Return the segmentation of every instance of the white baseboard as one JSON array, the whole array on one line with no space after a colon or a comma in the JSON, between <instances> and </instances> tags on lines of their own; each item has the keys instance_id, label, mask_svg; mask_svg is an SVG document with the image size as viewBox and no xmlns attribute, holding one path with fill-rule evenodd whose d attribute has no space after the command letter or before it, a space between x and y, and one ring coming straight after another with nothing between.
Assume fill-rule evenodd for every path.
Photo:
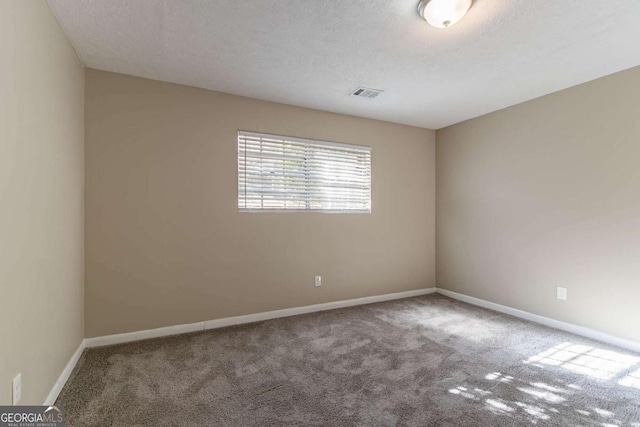
<instances>
[{"instance_id":1,"label":"white baseboard","mask_svg":"<svg viewBox=\"0 0 640 427\"><path fill-rule=\"evenodd\" d=\"M87 340L83 339L79 346L72 356L57 380L43 404L43 405L50 406L54 404L58 396L63 388L76 365L80 358L83 352L86 347L86 341Z\"/></svg>"},{"instance_id":2,"label":"white baseboard","mask_svg":"<svg viewBox=\"0 0 640 427\"><path fill-rule=\"evenodd\" d=\"M477 298L439 288L435 292L463 302L482 307L510 315L557 329L616 346L636 352L640 352L640 343L611 335L588 328L542 316Z\"/></svg>"},{"instance_id":3,"label":"white baseboard","mask_svg":"<svg viewBox=\"0 0 640 427\"><path fill-rule=\"evenodd\" d=\"M119 334L89 338L85 339L87 348L117 344L141 340L212 329L235 325L244 324L310 313L335 309L381 302L424 295L436 292L436 287L416 290L365 297L347 300L290 308L272 311L212 320L194 323L159 328Z\"/></svg>"},{"instance_id":4,"label":"white baseboard","mask_svg":"<svg viewBox=\"0 0 640 427\"><path fill-rule=\"evenodd\" d=\"M231 317L175 326L84 339L67 364L43 404L48 406L53 405L80 358L85 348L104 346L160 337L250 323L316 312L393 300L424 295L436 292L460 301L486 308L530 321L640 353L640 343L621 338L584 327L560 321L455 292L439 288L428 288L417 290L366 297L285 309L240 316Z\"/></svg>"}]
</instances>

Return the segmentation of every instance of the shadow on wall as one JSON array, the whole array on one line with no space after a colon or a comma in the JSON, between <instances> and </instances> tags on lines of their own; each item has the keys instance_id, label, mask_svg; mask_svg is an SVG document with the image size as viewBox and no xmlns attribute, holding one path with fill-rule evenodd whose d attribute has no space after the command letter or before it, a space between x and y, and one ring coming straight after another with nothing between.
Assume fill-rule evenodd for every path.
<instances>
[{"instance_id":1,"label":"shadow on wall","mask_svg":"<svg viewBox=\"0 0 640 427\"><path fill-rule=\"evenodd\" d=\"M577 422L609 427L627 425L640 426L640 412L635 420L620 420L613 411L598 407L584 407L583 388L598 387L598 382L606 382L627 388L640 390L640 357L569 342L564 342L523 361L524 364L540 370L565 370L583 376L590 381L570 381L558 378L552 385L547 382L524 381L502 372L489 372L485 377L484 387L470 384L464 384L448 390L452 395L480 402L484 409L496 415L512 416L519 412L530 420L532 424L553 422L554 414L574 410ZM636 397L640 399L640 391Z\"/></svg>"}]
</instances>

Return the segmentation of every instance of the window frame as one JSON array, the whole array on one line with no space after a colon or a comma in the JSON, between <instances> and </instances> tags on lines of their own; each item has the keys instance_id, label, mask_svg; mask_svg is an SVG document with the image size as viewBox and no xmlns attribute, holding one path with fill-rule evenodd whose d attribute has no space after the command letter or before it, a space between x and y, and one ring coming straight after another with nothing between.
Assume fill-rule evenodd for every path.
<instances>
[{"instance_id":1,"label":"window frame","mask_svg":"<svg viewBox=\"0 0 640 427\"><path fill-rule=\"evenodd\" d=\"M373 210L373 147L364 145L346 143L282 135L261 132L249 131L238 129L236 135L236 155L237 165L236 172L237 192L236 196L238 213L310 213L333 214L371 214ZM240 206L241 199L240 174L241 176L240 163L240 138L242 135L252 137L262 138L264 137L277 139L304 144L310 143L323 146L351 149L368 153L369 157L369 198L368 209L307 209L293 208L289 209L285 208L244 208ZM308 193L309 187L305 187Z\"/></svg>"}]
</instances>

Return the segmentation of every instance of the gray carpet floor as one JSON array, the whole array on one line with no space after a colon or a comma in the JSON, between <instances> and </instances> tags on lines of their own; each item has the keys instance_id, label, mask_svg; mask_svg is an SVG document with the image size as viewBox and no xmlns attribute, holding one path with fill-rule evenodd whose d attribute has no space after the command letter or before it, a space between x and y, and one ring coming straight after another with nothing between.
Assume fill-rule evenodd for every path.
<instances>
[{"instance_id":1,"label":"gray carpet floor","mask_svg":"<svg viewBox=\"0 0 640 427\"><path fill-rule=\"evenodd\" d=\"M496 426L532 425L545 426L640 426L640 355L433 294L426 296L274 320L235 327L86 350L56 403L65 407L67 426Z\"/></svg>"}]
</instances>

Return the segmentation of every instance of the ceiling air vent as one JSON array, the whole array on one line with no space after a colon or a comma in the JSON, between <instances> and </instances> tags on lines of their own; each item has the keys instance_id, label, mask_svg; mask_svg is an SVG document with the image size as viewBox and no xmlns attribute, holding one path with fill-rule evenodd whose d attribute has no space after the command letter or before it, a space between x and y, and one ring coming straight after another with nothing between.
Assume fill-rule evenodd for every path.
<instances>
[{"instance_id":1,"label":"ceiling air vent","mask_svg":"<svg viewBox=\"0 0 640 427\"><path fill-rule=\"evenodd\" d=\"M359 87L351 92L350 91L350 95L359 97L368 98L375 98L380 94L384 92L383 90L369 88L363 87Z\"/></svg>"}]
</instances>

